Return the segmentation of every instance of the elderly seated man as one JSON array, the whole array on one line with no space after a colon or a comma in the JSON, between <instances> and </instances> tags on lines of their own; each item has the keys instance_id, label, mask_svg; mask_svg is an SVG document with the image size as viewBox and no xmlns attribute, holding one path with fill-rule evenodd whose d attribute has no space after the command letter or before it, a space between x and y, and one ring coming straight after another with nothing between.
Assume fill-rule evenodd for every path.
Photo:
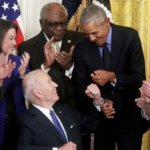
<instances>
[{"instance_id":1,"label":"elderly seated man","mask_svg":"<svg viewBox=\"0 0 150 150\"><path fill-rule=\"evenodd\" d=\"M25 98L31 103L29 108L18 120L19 133L17 146L16 149L19 150L74 150L79 149L77 150L82 150L82 143L81 139L80 130L84 132L93 132L93 130L102 130L102 126L101 121L103 118L99 112L99 107L102 102L100 91L96 85L92 84L88 86L85 92L89 97L93 98L93 107L90 111L92 116L87 116L80 114L72 109L66 104L54 104L60 99L57 93L57 89L58 85L52 81L51 77L48 74L41 70L35 70L26 75L23 80L23 87Z\"/></svg>"}]
</instances>

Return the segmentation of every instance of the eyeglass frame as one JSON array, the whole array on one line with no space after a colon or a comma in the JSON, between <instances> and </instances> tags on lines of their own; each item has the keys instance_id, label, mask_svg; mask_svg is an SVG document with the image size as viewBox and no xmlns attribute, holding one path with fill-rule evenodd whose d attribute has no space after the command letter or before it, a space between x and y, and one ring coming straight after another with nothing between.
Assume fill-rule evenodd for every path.
<instances>
[{"instance_id":1,"label":"eyeglass frame","mask_svg":"<svg viewBox=\"0 0 150 150\"><path fill-rule=\"evenodd\" d=\"M58 27L59 24L62 28L63 28L68 26L68 22L69 24L68 20L64 22L62 22L50 23L45 20L42 20L42 21L47 23L49 26L49 28L54 29ZM50 27L50 24L56 24L56 27ZM62 24L63 23L67 23L66 26L63 27Z\"/></svg>"}]
</instances>

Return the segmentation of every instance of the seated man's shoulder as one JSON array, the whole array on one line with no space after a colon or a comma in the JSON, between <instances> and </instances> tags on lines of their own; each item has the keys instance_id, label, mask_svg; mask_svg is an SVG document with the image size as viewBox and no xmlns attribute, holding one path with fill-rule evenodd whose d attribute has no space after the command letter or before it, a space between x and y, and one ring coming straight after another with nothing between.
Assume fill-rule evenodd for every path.
<instances>
[{"instance_id":1,"label":"seated man's shoulder","mask_svg":"<svg viewBox=\"0 0 150 150\"><path fill-rule=\"evenodd\" d=\"M17 118L17 123L21 124L19 123L23 124L22 123L24 124L25 123L31 122L29 120L31 119L32 121L32 118L28 110L27 110Z\"/></svg>"},{"instance_id":2,"label":"seated man's shoulder","mask_svg":"<svg viewBox=\"0 0 150 150\"><path fill-rule=\"evenodd\" d=\"M55 103L53 107L55 110L55 108L58 109L64 110L68 109L72 109L71 108L68 104L62 103Z\"/></svg>"}]
</instances>

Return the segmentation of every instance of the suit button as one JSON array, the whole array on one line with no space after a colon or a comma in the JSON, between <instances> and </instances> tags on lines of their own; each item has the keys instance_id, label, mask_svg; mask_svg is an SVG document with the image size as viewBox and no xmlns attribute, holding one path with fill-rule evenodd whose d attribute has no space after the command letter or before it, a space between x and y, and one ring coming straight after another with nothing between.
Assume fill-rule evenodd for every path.
<instances>
[{"instance_id":1,"label":"suit button","mask_svg":"<svg viewBox=\"0 0 150 150\"><path fill-rule=\"evenodd\" d=\"M113 90L111 93L112 94L114 94Z\"/></svg>"}]
</instances>

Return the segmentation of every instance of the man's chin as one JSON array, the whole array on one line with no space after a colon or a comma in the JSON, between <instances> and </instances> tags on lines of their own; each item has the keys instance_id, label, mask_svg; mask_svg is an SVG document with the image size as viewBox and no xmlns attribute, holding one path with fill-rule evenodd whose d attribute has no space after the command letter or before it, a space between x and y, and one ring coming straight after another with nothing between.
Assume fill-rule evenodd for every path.
<instances>
[{"instance_id":1,"label":"man's chin","mask_svg":"<svg viewBox=\"0 0 150 150\"><path fill-rule=\"evenodd\" d=\"M54 40L57 41L61 41L63 39L64 35L60 35L62 36L54 36Z\"/></svg>"}]
</instances>

